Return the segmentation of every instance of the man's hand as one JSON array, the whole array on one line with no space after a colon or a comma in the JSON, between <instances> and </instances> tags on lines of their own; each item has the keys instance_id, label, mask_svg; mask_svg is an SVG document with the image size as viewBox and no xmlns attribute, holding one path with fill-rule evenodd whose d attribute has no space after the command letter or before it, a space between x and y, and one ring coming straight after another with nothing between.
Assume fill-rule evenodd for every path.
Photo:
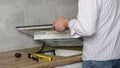
<instances>
[{"instance_id":1,"label":"man's hand","mask_svg":"<svg viewBox=\"0 0 120 68\"><path fill-rule=\"evenodd\" d=\"M56 30L60 32L62 32L69 28L68 25L69 20L61 16L57 17L57 18L53 24L52 27L52 29Z\"/></svg>"}]
</instances>

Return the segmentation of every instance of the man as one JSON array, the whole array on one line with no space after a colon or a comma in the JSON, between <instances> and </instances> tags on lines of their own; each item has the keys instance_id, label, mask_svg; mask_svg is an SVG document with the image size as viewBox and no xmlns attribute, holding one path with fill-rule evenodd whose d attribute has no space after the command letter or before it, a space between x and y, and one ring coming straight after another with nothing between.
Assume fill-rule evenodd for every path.
<instances>
[{"instance_id":1,"label":"man","mask_svg":"<svg viewBox=\"0 0 120 68\"><path fill-rule=\"evenodd\" d=\"M69 20L63 17L58 17L55 22L54 22L52 27L53 29L58 31L61 32L65 31L66 29L70 29L72 37L74 38L83 37L84 41L83 42L83 57L82 55L83 63L83 68L120 68L120 0L80 0L78 4L79 8L78 15L77 19L75 19Z\"/></svg>"}]
</instances>

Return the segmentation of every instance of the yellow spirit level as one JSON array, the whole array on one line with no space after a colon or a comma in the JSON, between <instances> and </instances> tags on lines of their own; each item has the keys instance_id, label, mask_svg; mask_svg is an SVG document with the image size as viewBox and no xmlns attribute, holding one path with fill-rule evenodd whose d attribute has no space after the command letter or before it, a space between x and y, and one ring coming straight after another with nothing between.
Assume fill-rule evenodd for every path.
<instances>
[{"instance_id":1,"label":"yellow spirit level","mask_svg":"<svg viewBox=\"0 0 120 68\"><path fill-rule=\"evenodd\" d=\"M51 61L52 61L52 58L44 55L38 54L28 54L28 57L38 61L42 60Z\"/></svg>"}]
</instances>

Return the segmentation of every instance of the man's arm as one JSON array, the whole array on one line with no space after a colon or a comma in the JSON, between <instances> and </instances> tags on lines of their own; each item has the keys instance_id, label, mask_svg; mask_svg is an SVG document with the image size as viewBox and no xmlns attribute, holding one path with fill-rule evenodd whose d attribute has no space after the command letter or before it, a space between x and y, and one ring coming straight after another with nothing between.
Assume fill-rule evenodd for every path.
<instances>
[{"instance_id":1,"label":"man's arm","mask_svg":"<svg viewBox=\"0 0 120 68\"><path fill-rule=\"evenodd\" d=\"M78 4L79 9L78 10L78 15L77 19L70 20L69 25L69 27L71 31L72 36L75 38L83 36L90 36L96 32L96 26L98 21L101 5L101 4L100 0L80 0Z\"/></svg>"},{"instance_id":2,"label":"man's arm","mask_svg":"<svg viewBox=\"0 0 120 68\"><path fill-rule=\"evenodd\" d=\"M67 29L68 27L70 29L71 33L71 35L75 38L83 36L90 36L94 33L96 32L96 26L98 19L98 18L100 11L100 4L101 4L100 0L80 0L78 4L79 9L78 14L78 15L77 19L73 19L69 21L69 20L63 17L58 17L54 24L53 25L53 29L58 30L56 31L61 31L61 32Z\"/></svg>"}]
</instances>

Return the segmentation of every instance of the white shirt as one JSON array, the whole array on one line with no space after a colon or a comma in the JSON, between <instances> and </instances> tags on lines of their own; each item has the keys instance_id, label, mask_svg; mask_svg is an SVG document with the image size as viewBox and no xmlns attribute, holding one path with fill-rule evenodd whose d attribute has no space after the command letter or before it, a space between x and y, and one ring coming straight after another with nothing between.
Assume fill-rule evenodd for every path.
<instances>
[{"instance_id":1,"label":"white shirt","mask_svg":"<svg viewBox=\"0 0 120 68\"><path fill-rule=\"evenodd\" d=\"M79 8L78 15L77 19L74 19L70 20L69 25L69 29L70 27L71 34L74 38L83 37L84 40L83 45L84 45L83 50L83 60L95 60L100 61L116 59L120 59L120 0L79 0L78 6Z\"/></svg>"}]
</instances>

